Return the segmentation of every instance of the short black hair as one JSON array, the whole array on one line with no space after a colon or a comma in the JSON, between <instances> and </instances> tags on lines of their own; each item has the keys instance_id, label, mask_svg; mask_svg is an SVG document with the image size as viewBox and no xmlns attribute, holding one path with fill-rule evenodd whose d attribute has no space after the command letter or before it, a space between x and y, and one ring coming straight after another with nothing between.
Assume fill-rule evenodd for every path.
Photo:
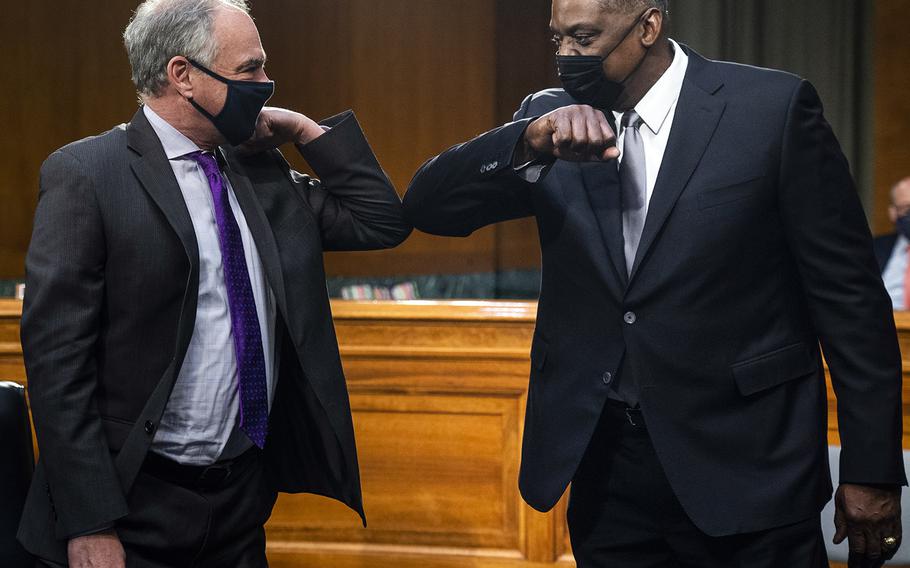
<instances>
[{"instance_id":1,"label":"short black hair","mask_svg":"<svg viewBox=\"0 0 910 568\"><path fill-rule=\"evenodd\" d=\"M669 0L598 0L602 7L613 11L628 12L635 10L643 10L651 8L655 8L659 9L665 14L669 14Z\"/></svg>"}]
</instances>

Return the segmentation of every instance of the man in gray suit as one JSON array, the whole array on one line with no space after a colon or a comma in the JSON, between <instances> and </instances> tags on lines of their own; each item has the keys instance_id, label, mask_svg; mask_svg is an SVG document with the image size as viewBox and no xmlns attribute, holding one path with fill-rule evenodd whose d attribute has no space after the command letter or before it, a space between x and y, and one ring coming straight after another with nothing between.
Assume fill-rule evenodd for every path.
<instances>
[{"instance_id":1,"label":"man in gray suit","mask_svg":"<svg viewBox=\"0 0 910 568\"><path fill-rule=\"evenodd\" d=\"M350 409L327 297L322 254L325 250L381 249L396 246L409 235L398 196L377 161L350 111L319 124L293 111L263 107L275 88L264 72L265 54L244 0L147 0L138 8L124 35L135 83L144 104L129 123L55 151L42 166L40 194L27 262L27 288L22 323L22 341L41 456L18 533L23 545L48 563L75 566L266 566L264 526L279 491L320 493L337 499L364 515ZM292 171L276 146L293 141L322 181Z\"/></svg>"}]
</instances>

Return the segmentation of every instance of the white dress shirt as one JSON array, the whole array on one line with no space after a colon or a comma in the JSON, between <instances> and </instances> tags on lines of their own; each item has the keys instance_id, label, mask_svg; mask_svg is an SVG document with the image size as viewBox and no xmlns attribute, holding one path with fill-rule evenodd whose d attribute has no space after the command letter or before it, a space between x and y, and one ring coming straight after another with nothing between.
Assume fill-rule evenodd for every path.
<instances>
[{"instance_id":1,"label":"white dress shirt","mask_svg":"<svg viewBox=\"0 0 910 568\"><path fill-rule=\"evenodd\" d=\"M907 298L905 298L905 278L908 265L908 247L910 247L910 242L903 234L899 234L889 260L882 275L885 286L892 300L894 310L903 310L907 309Z\"/></svg>"},{"instance_id":2,"label":"white dress shirt","mask_svg":"<svg viewBox=\"0 0 910 568\"><path fill-rule=\"evenodd\" d=\"M195 326L187 352L151 447L154 452L184 464L209 465L221 457L233 457L251 446L252 442L236 428L239 417L239 396L236 358L232 336L231 322L212 194L206 176L196 161L188 155L201 149L146 105L144 113L161 142L184 198L194 229L199 252L199 284ZM228 179L224 176L231 208L240 230L262 337L270 407L274 396L275 384L274 378L275 300L267 282L257 248Z\"/></svg>"},{"instance_id":3,"label":"white dress shirt","mask_svg":"<svg viewBox=\"0 0 910 568\"><path fill-rule=\"evenodd\" d=\"M651 199L668 141L685 75L688 67L689 58L675 41L669 39L675 54L670 66L634 108L643 121L640 131L644 147L646 172L646 209ZM617 147L620 151L620 156L617 162L617 166L621 163L625 134L624 130L617 133ZM618 129L622 123L623 113L614 112Z\"/></svg>"}]
</instances>

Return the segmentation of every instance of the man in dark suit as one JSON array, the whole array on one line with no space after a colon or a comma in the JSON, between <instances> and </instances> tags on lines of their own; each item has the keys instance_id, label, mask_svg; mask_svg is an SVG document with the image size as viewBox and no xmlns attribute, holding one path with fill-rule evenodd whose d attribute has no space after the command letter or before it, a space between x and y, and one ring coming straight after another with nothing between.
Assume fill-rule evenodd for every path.
<instances>
[{"instance_id":1,"label":"man in dark suit","mask_svg":"<svg viewBox=\"0 0 910 568\"><path fill-rule=\"evenodd\" d=\"M874 241L874 247L875 253L886 289L890 295L894 310L907 310L907 301L910 296L907 292L908 279L907 275L910 256L910 203L910 178L906 178L895 184L890 193L889 217L897 232L877 237Z\"/></svg>"},{"instance_id":2,"label":"man in dark suit","mask_svg":"<svg viewBox=\"0 0 910 568\"><path fill-rule=\"evenodd\" d=\"M396 192L378 164L354 116L349 111L318 125L298 112L262 107L274 89L264 70L265 55L254 24L241 0L150 0L140 5L124 36L137 88L144 103L130 123L55 151L44 164L33 235L27 259L27 288L22 323L22 339L40 455L18 536L26 548L49 563L76 566L266 566L264 526L279 491L317 493L338 499L363 516L357 458L349 404L326 291L322 251L391 248L409 235ZM292 171L276 146L292 141L322 181Z\"/></svg>"},{"instance_id":3,"label":"man in dark suit","mask_svg":"<svg viewBox=\"0 0 910 568\"><path fill-rule=\"evenodd\" d=\"M893 554L900 541L900 486L905 483L901 449L901 362L890 306L877 271L869 231L845 161L811 84L786 73L708 60L669 39L666 0L554 0L551 24L563 88L527 96L512 122L450 149L426 163L416 175L404 199L405 212L418 230L462 237L487 224L528 216L536 217L544 267L534 342L519 486L526 501L540 511L551 509L572 480L568 521L578 566L826 567L819 514L832 492L827 460L826 389L819 342L826 353L838 398L840 434L843 446L837 502L838 541L849 536L855 566L875 565Z\"/></svg>"}]
</instances>

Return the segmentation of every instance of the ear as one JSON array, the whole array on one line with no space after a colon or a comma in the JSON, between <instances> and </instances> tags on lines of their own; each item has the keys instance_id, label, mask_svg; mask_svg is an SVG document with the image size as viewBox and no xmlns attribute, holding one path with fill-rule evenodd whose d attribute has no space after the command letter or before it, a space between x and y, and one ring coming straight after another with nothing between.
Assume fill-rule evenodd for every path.
<instances>
[{"instance_id":1,"label":"ear","mask_svg":"<svg viewBox=\"0 0 910 568\"><path fill-rule=\"evenodd\" d=\"M175 56L167 63L166 70L169 84L175 89L185 98L189 99L193 98L193 87L190 78L190 71L192 67L188 60L182 56Z\"/></svg>"},{"instance_id":2,"label":"ear","mask_svg":"<svg viewBox=\"0 0 910 568\"><path fill-rule=\"evenodd\" d=\"M644 33L641 39L643 46L648 48L654 45L658 40L663 30L664 19L664 15L663 11L657 8L652 8L644 16L642 23L644 27Z\"/></svg>"},{"instance_id":3,"label":"ear","mask_svg":"<svg viewBox=\"0 0 910 568\"><path fill-rule=\"evenodd\" d=\"M897 215L897 211L895 206L891 205L888 209L889 218L892 224L896 224L898 216Z\"/></svg>"}]
</instances>

